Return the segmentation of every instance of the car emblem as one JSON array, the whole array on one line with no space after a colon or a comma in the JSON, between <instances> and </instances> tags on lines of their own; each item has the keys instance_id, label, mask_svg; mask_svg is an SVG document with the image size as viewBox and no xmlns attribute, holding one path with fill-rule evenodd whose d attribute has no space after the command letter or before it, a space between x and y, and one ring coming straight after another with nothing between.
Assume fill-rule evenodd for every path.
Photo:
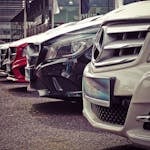
<instances>
[{"instance_id":1,"label":"car emblem","mask_svg":"<svg viewBox=\"0 0 150 150\"><path fill-rule=\"evenodd\" d=\"M103 42L104 34L104 30L101 26L100 29L97 33L97 34L94 46L93 47L92 54L93 52L93 57L92 57L94 62L98 62L100 59L101 55L103 51Z\"/></svg>"}]
</instances>

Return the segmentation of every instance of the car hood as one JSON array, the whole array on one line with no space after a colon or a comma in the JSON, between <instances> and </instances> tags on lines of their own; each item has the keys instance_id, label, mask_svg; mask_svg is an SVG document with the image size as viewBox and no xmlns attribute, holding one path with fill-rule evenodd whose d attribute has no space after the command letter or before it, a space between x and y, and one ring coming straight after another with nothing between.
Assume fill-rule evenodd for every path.
<instances>
[{"instance_id":1,"label":"car hood","mask_svg":"<svg viewBox=\"0 0 150 150\"><path fill-rule=\"evenodd\" d=\"M48 31L35 35L25 38L15 41L11 43L10 42L10 47L16 47L20 45L25 43L29 43L40 44L50 39L63 34L73 31L88 27L93 26L91 25L96 25L100 24L101 16L103 15L99 15L97 16L91 17L87 19L81 21L81 24L80 21L76 22L74 22L66 23L55 28L51 29L48 30ZM95 19L94 21L92 20Z\"/></svg>"},{"instance_id":2,"label":"car hood","mask_svg":"<svg viewBox=\"0 0 150 150\"><path fill-rule=\"evenodd\" d=\"M103 19L103 23L106 22L111 21L126 20L141 19L150 19L150 1L143 1L141 2L137 2L126 5L123 6L106 14L107 15L104 15Z\"/></svg>"},{"instance_id":3,"label":"car hood","mask_svg":"<svg viewBox=\"0 0 150 150\"><path fill-rule=\"evenodd\" d=\"M9 47L9 43L5 43L0 45L0 49L8 49Z\"/></svg>"}]
</instances>

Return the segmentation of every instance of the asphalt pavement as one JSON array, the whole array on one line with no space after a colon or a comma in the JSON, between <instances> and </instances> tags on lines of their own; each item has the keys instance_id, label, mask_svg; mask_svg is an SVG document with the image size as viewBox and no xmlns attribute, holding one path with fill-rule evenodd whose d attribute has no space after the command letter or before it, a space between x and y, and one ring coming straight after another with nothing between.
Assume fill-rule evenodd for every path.
<instances>
[{"instance_id":1,"label":"asphalt pavement","mask_svg":"<svg viewBox=\"0 0 150 150\"><path fill-rule=\"evenodd\" d=\"M56 99L39 97L36 92L27 92L27 83L17 83L8 81L4 78L0 78L0 150L135 150L143 150L136 147L129 141L125 138L107 132L101 131L91 126L87 120L83 117L82 112L82 102L68 102L61 100Z\"/></svg>"}]
</instances>

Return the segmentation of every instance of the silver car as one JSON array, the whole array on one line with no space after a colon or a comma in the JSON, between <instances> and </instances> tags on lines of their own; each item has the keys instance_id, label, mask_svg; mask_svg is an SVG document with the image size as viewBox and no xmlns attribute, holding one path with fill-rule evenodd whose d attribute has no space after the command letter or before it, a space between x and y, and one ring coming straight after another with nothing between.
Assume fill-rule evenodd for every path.
<instances>
[{"instance_id":1,"label":"silver car","mask_svg":"<svg viewBox=\"0 0 150 150\"><path fill-rule=\"evenodd\" d=\"M146 146L150 146L150 96L149 91L150 85L148 72L150 71L150 10L149 12L150 5L150 1L143 1L126 5L107 14L103 16L103 20L100 28L96 38L96 41L93 47L92 54L92 61L86 66L84 70L82 83L83 99L83 114L93 126L101 129L115 133L128 138L135 143Z\"/></svg>"}]
</instances>

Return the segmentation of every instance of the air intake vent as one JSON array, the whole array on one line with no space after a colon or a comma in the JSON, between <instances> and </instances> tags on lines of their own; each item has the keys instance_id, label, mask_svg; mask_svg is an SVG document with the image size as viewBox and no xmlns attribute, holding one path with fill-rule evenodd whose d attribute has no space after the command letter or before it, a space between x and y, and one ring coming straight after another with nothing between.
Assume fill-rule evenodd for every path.
<instances>
[{"instance_id":1,"label":"air intake vent","mask_svg":"<svg viewBox=\"0 0 150 150\"><path fill-rule=\"evenodd\" d=\"M147 34L148 30L150 26L150 23L145 23L147 24L141 23L134 24L136 23L128 24L120 23L116 23L112 25L109 24L102 27L98 33L96 41L95 46L93 49L93 59L92 59L95 66L106 66L119 64L123 63L127 63L135 60L140 52Z\"/></svg>"},{"instance_id":2,"label":"air intake vent","mask_svg":"<svg viewBox=\"0 0 150 150\"><path fill-rule=\"evenodd\" d=\"M128 109L128 106L114 105L113 107L109 108L94 104L91 104L91 106L92 110L97 117L102 121L113 124L124 125Z\"/></svg>"}]
</instances>

